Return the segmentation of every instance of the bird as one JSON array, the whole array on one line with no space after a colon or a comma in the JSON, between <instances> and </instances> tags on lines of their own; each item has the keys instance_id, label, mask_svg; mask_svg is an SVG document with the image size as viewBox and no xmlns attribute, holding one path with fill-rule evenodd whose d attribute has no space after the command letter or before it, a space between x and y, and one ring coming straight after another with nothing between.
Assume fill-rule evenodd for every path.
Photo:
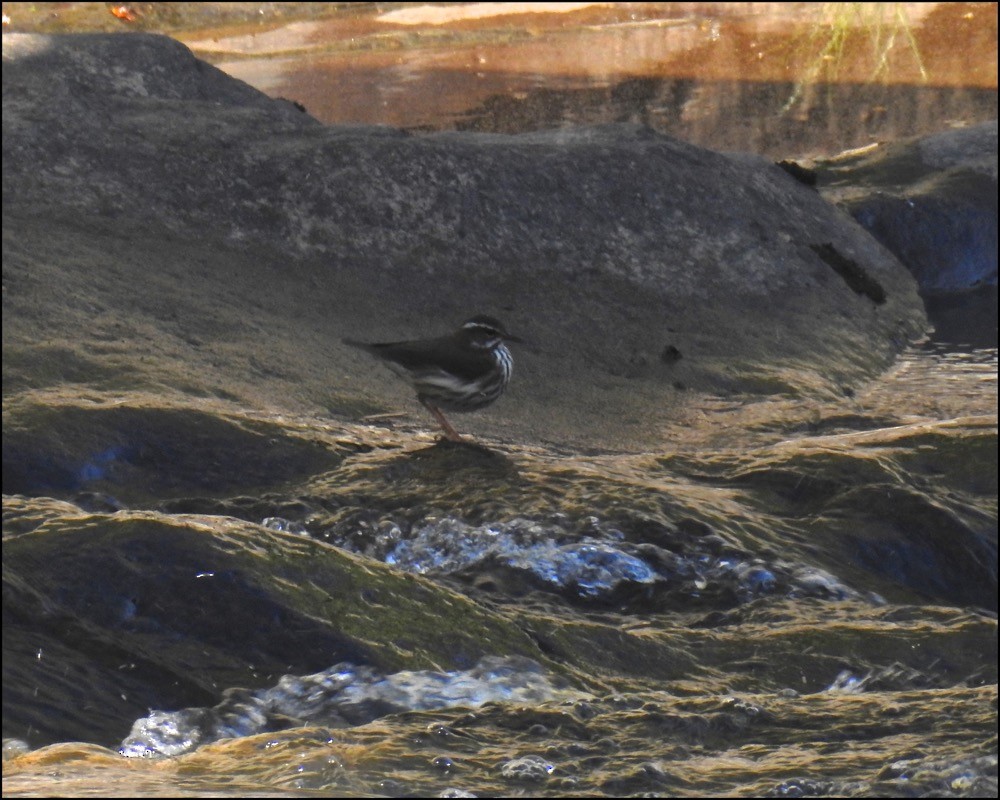
<instances>
[{"instance_id":1,"label":"bird","mask_svg":"<svg viewBox=\"0 0 1000 800\"><path fill-rule=\"evenodd\" d=\"M343 343L362 349L384 361L389 368L409 382L417 394L417 398L433 415L449 440L459 442L463 441L442 412L471 412L492 404L505 390L511 377L513 358L505 343L524 341L508 333L500 321L488 315L477 315L468 319L454 332L437 338L383 343L367 343L345 338Z\"/></svg>"}]
</instances>

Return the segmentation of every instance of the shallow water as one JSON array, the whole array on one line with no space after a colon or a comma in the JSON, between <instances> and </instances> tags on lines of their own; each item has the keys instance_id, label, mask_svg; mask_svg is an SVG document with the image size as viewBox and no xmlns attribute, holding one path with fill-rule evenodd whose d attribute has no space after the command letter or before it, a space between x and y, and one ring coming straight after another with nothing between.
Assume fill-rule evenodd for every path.
<instances>
[{"instance_id":1,"label":"shallow water","mask_svg":"<svg viewBox=\"0 0 1000 800\"><path fill-rule=\"evenodd\" d=\"M452 7L447 15L430 7L359 13L293 23L264 31L243 29L203 37L196 32L180 37L201 56L266 93L298 101L323 122L381 124L417 131L457 129L508 133L611 122L637 122L711 149L757 152L775 158L809 157L996 118L996 18L985 4L798 4L592 4L562 13L471 16L474 5Z\"/></svg>"},{"instance_id":2,"label":"shallow water","mask_svg":"<svg viewBox=\"0 0 1000 800\"><path fill-rule=\"evenodd\" d=\"M612 122L636 122L711 149L757 152L776 159L829 156L847 149L997 119L997 17L994 3L789 4L785 3L612 3L407 5L298 3L150 4L132 6L132 19L114 19L105 5L89 3L40 4L6 3L10 31L148 31L169 33L209 62L266 93L302 104L316 118L328 124L383 124L418 132L458 129L509 133Z\"/></svg>"}]
</instances>

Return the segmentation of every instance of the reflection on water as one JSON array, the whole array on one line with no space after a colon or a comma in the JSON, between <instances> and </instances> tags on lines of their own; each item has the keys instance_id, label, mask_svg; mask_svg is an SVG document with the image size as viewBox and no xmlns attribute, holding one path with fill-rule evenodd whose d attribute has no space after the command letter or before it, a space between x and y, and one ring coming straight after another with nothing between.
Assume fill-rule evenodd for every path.
<instances>
[{"instance_id":1,"label":"reflection on water","mask_svg":"<svg viewBox=\"0 0 1000 800\"><path fill-rule=\"evenodd\" d=\"M4 3L8 31L143 31L168 33L186 43L200 56L268 94L294 100L323 122L381 124L417 131L460 129L507 132L614 121L640 122L705 147L757 152L777 159L831 154L860 146L997 118L997 17L994 3L584 3L350 4L322 3L134 4L126 18L114 18L103 3Z\"/></svg>"},{"instance_id":2,"label":"reflection on water","mask_svg":"<svg viewBox=\"0 0 1000 800\"><path fill-rule=\"evenodd\" d=\"M508 15L458 19L456 7L449 7L450 18L415 8L380 14L350 13L253 34L181 37L199 54L214 61L226 71L271 94L295 99L324 122L385 124L420 131L463 129L511 133L552 127L620 121L640 122L705 147L755 151L775 158L827 154L870 143L996 118L996 13L991 4L763 4L623 3L591 4L572 13Z\"/></svg>"}]
</instances>

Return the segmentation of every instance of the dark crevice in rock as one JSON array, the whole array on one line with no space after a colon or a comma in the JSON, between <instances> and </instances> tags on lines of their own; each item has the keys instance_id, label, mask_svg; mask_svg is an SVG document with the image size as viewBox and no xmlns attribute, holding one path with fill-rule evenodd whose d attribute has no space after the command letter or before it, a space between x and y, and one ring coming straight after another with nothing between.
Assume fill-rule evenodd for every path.
<instances>
[{"instance_id":1,"label":"dark crevice in rock","mask_svg":"<svg viewBox=\"0 0 1000 800\"><path fill-rule=\"evenodd\" d=\"M810 248L829 266L835 271L854 292L865 295L879 305L884 304L887 298L884 288L874 279L867 272L863 267L853 260L844 256L830 243L817 244L810 244Z\"/></svg>"}]
</instances>

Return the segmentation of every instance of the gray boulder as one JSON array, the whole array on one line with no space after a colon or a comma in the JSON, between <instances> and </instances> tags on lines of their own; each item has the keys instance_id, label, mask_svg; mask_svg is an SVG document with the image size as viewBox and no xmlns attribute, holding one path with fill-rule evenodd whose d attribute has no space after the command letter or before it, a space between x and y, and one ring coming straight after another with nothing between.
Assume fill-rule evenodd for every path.
<instances>
[{"instance_id":1,"label":"gray boulder","mask_svg":"<svg viewBox=\"0 0 1000 800\"><path fill-rule=\"evenodd\" d=\"M924 294L953 293L997 285L997 163L998 125L992 122L894 142L861 152L845 154L820 165L822 194L843 207L901 259L917 279Z\"/></svg>"},{"instance_id":2,"label":"gray boulder","mask_svg":"<svg viewBox=\"0 0 1000 800\"><path fill-rule=\"evenodd\" d=\"M510 136L455 133L415 137L384 128L321 125L289 102L270 99L198 60L172 38L140 34L51 36L8 34L3 37L4 386L7 397L69 382L100 392L155 392L160 398L215 398L245 406L357 417L366 412L417 408L408 390L385 370L340 344L341 337L388 339L441 333L475 312L494 314L532 344L516 352L515 378L507 397L485 414L461 420L460 429L620 448L648 448L695 392L837 395L878 373L927 324L915 281L893 256L845 214L763 158L709 152L641 127L617 125Z\"/></svg>"}]
</instances>

